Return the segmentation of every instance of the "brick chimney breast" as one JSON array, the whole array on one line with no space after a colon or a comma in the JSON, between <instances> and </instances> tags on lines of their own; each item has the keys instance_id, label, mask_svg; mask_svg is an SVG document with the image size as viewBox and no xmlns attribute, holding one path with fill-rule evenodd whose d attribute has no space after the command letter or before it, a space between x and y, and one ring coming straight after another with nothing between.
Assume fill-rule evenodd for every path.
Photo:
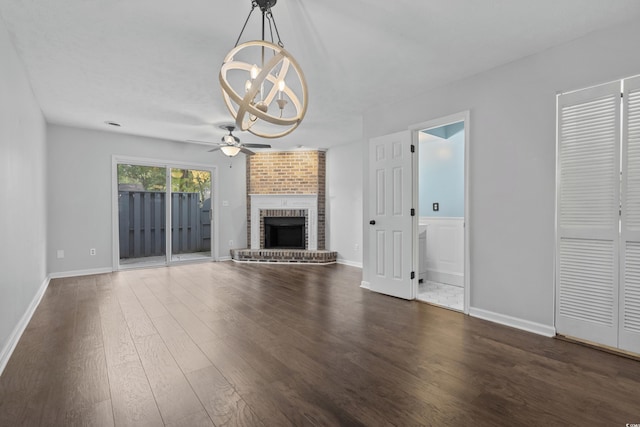
<instances>
[{"instance_id":1,"label":"brick chimney breast","mask_svg":"<svg viewBox=\"0 0 640 427\"><path fill-rule=\"evenodd\" d=\"M260 227L260 224L251 224L251 195L317 195L317 250L325 250L325 209L326 151L289 151L287 152L272 152L258 153L246 157L247 165L246 169L247 197L247 241L251 243L251 227Z\"/></svg>"}]
</instances>

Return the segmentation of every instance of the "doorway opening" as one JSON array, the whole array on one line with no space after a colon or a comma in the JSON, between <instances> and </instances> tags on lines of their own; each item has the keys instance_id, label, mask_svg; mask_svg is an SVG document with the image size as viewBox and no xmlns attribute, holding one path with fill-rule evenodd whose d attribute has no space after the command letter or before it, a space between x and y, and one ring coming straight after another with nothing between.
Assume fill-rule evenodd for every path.
<instances>
[{"instance_id":1,"label":"doorway opening","mask_svg":"<svg viewBox=\"0 0 640 427\"><path fill-rule=\"evenodd\" d=\"M414 177L416 184L414 194L418 208L414 250L417 270L416 299L450 309L467 313L469 304L468 280L466 276L468 269L466 217L467 213L467 152L468 138L466 126L469 113L430 122L415 128L414 138L417 148Z\"/></svg>"}]
</instances>

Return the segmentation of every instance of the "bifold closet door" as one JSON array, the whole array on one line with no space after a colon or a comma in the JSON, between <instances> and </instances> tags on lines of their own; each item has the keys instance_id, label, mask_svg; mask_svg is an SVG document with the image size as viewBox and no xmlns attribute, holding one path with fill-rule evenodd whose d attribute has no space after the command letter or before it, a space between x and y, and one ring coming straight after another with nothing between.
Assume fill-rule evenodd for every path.
<instances>
[{"instance_id":1,"label":"bifold closet door","mask_svg":"<svg viewBox=\"0 0 640 427\"><path fill-rule=\"evenodd\" d=\"M618 339L619 280L620 134L620 106L621 86L618 82L558 96L558 187L556 287L556 326L557 333L616 347Z\"/></svg>"},{"instance_id":2,"label":"bifold closet door","mask_svg":"<svg viewBox=\"0 0 640 427\"><path fill-rule=\"evenodd\" d=\"M619 348L633 352L640 353L640 77L624 80L623 110L622 205L621 240L622 272L620 298L619 341Z\"/></svg>"}]
</instances>

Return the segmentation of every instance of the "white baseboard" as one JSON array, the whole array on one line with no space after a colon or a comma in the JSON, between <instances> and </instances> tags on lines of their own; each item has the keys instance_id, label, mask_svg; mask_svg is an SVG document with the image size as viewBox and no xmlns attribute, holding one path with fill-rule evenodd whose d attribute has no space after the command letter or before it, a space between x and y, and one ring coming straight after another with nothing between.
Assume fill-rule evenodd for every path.
<instances>
[{"instance_id":1,"label":"white baseboard","mask_svg":"<svg viewBox=\"0 0 640 427\"><path fill-rule=\"evenodd\" d=\"M229 255L230 256L225 256L219 257L217 261L222 262L227 261L231 261L232 259L233 258Z\"/></svg>"},{"instance_id":2,"label":"white baseboard","mask_svg":"<svg viewBox=\"0 0 640 427\"><path fill-rule=\"evenodd\" d=\"M365 281L362 281L360 287L364 289L370 289L370 283Z\"/></svg>"},{"instance_id":3,"label":"white baseboard","mask_svg":"<svg viewBox=\"0 0 640 427\"><path fill-rule=\"evenodd\" d=\"M11 334L7 343L0 351L0 374L1 376L21 337L29 323L47 289L51 279L47 276L34 296L30 304Z\"/></svg>"},{"instance_id":4,"label":"white baseboard","mask_svg":"<svg viewBox=\"0 0 640 427\"><path fill-rule=\"evenodd\" d=\"M548 337L554 337L556 333L555 327L538 323L493 312L477 308L470 307L469 311L469 315L475 317L511 327L523 330Z\"/></svg>"},{"instance_id":5,"label":"white baseboard","mask_svg":"<svg viewBox=\"0 0 640 427\"><path fill-rule=\"evenodd\" d=\"M51 273L49 276L51 279L72 277L92 275L99 274L110 273L114 270L110 267L104 267L106 268L101 268L82 270L69 271L63 272Z\"/></svg>"},{"instance_id":6,"label":"white baseboard","mask_svg":"<svg viewBox=\"0 0 640 427\"><path fill-rule=\"evenodd\" d=\"M339 258L337 261L338 265L339 264L360 268L363 268L363 263L361 262L351 261Z\"/></svg>"},{"instance_id":7,"label":"white baseboard","mask_svg":"<svg viewBox=\"0 0 640 427\"><path fill-rule=\"evenodd\" d=\"M434 270L427 269L426 274L426 280L441 283L459 287L464 287L464 275L460 273L451 273Z\"/></svg>"}]
</instances>

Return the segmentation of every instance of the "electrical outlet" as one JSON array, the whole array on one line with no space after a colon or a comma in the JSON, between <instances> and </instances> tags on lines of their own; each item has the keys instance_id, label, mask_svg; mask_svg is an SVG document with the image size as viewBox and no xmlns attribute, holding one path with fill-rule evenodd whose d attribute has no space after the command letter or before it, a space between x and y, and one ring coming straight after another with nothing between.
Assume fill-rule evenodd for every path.
<instances>
[{"instance_id":1,"label":"electrical outlet","mask_svg":"<svg viewBox=\"0 0 640 427\"><path fill-rule=\"evenodd\" d=\"M359 244L356 243L354 246L354 252L356 252L356 254L359 250Z\"/></svg>"},{"instance_id":2,"label":"electrical outlet","mask_svg":"<svg viewBox=\"0 0 640 427\"><path fill-rule=\"evenodd\" d=\"M91 248L90 250L90 254L91 256L95 256L96 254L96 250L95 248Z\"/></svg>"},{"instance_id":3,"label":"electrical outlet","mask_svg":"<svg viewBox=\"0 0 640 427\"><path fill-rule=\"evenodd\" d=\"M59 259L63 259L64 257L64 250L57 250L57 258Z\"/></svg>"},{"instance_id":4,"label":"electrical outlet","mask_svg":"<svg viewBox=\"0 0 640 427\"><path fill-rule=\"evenodd\" d=\"M229 206L229 201L227 200L223 200L222 202L222 206L227 207Z\"/></svg>"},{"instance_id":5,"label":"electrical outlet","mask_svg":"<svg viewBox=\"0 0 640 427\"><path fill-rule=\"evenodd\" d=\"M439 211L439 203L435 202L437 203L433 203L433 211Z\"/></svg>"},{"instance_id":6,"label":"electrical outlet","mask_svg":"<svg viewBox=\"0 0 640 427\"><path fill-rule=\"evenodd\" d=\"M233 240L229 240L228 246L231 247L232 247L234 243Z\"/></svg>"}]
</instances>

